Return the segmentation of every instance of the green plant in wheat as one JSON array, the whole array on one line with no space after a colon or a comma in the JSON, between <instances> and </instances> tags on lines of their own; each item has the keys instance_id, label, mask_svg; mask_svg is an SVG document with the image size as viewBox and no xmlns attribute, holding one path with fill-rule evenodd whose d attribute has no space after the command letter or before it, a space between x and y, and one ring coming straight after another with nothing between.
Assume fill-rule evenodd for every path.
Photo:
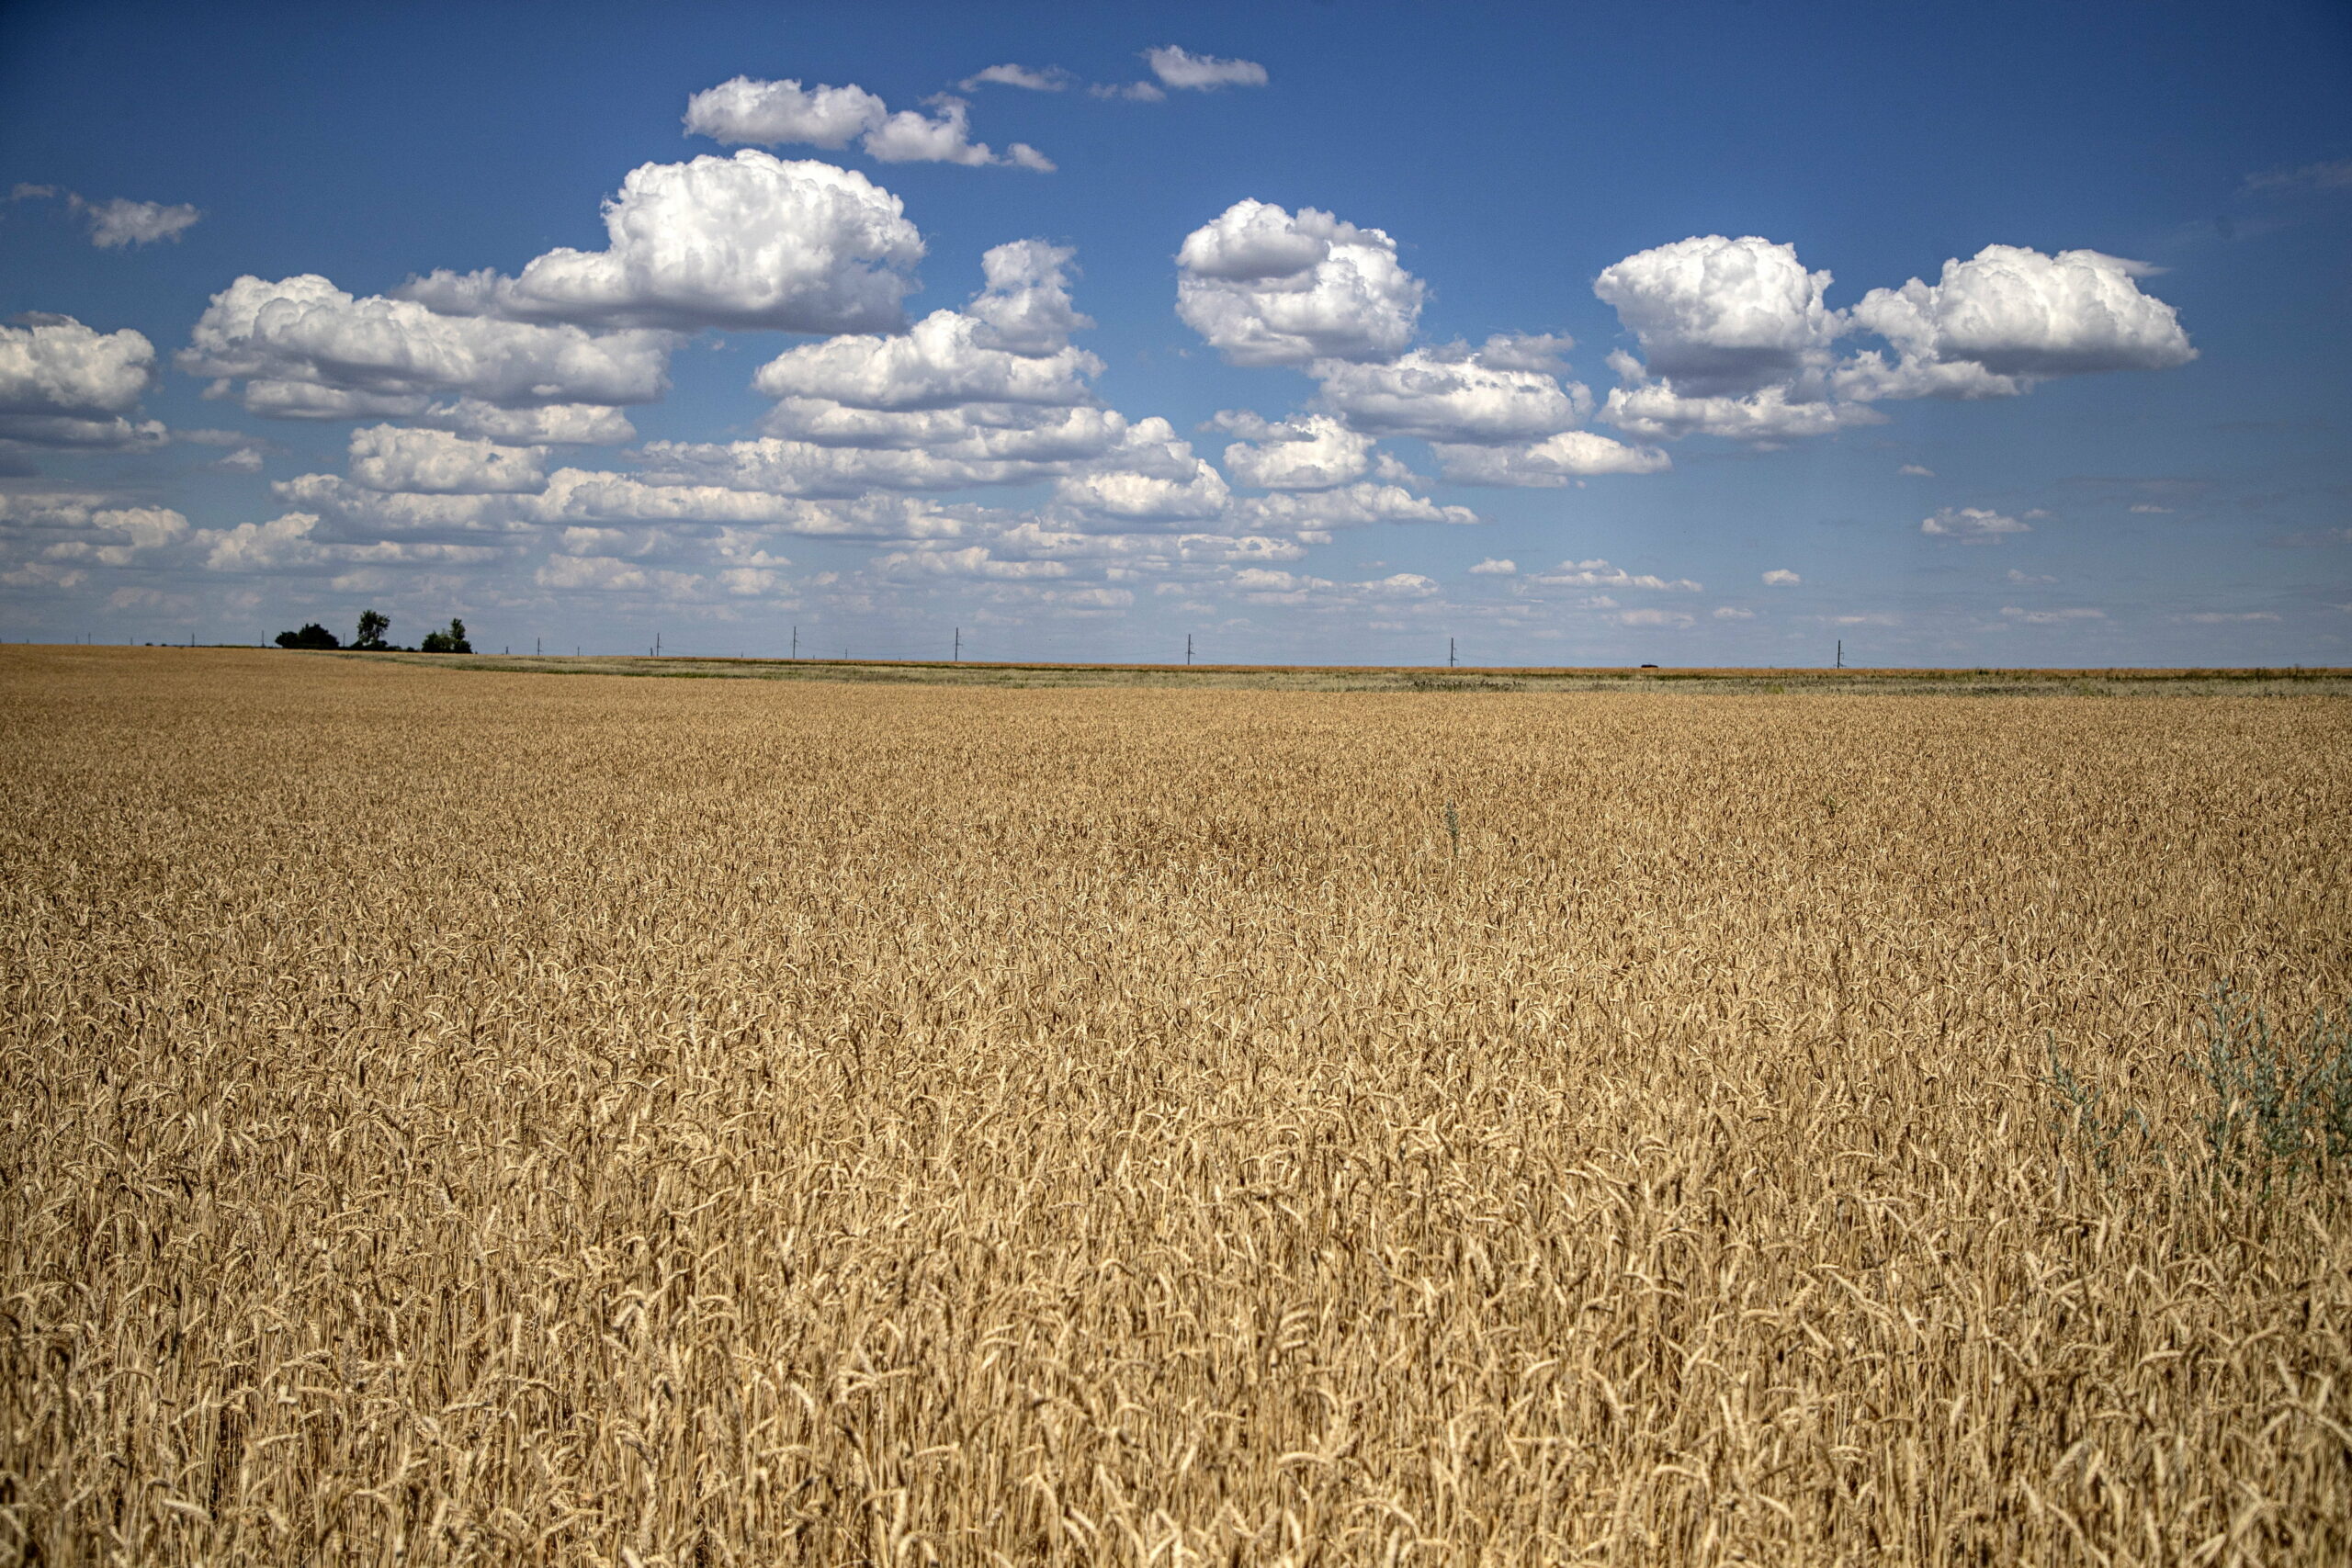
<instances>
[{"instance_id":1,"label":"green plant in wheat","mask_svg":"<svg viewBox=\"0 0 2352 1568\"><path fill-rule=\"evenodd\" d=\"M2203 1051L2189 1062L2211 1096L2194 1119L2203 1135L2203 1167L2215 1190L2250 1191L2265 1199L2290 1190L2306 1176L2327 1181L2345 1169L2352 1150L2352 1032L2346 1016L2318 1010L2298 1028L2276 1028L2267 1013L2220 987L2210 997ZM2080 1078L2060 1056L2052 1036L2046 1083L2053 1097L2052 1124L2065 1159L2078 1158L2103 1177L2112 1177L2127 1149L2163 1164L2172 1157L2140 1106L2110 1107L2105 1089Z\"/></svg>"},{"instance_id":2,"label":"green plant in wheat","mask_svg":"<svg viewBox=\"0 0 2352 1568\"><path fill-rule=\"evenodd\" d=\"M2111 1113L2108 1111L2104 1089L2082 1081L2059 1056L2053 1032L2049 1043L2050 1074L2047 1082L2056 1099L2052 1123L2064 1149L2081 1156L2102 1177L2113 1176L2117 1155L2126 1145L2126 1133L2136 1134L2141 1150L2163 1157L2162 1145L2154 1139L2147 1118L2136 1105Z\"/></svg>"},{"instance_id":3,"label":"green plant in wheat","mask_svg":"<svg viewBox=\"0 0 2352 1568\"><path fill-rule=\"evenodd\" d=\"M2205 1053L2198 1067L2214 1099L2200 1120L2214 1182L2257 1190L2263 1196L2292 1187L2306 1174L2324 1179L2338 1173L2352 1147L2352 1032L2344 1015L2319 1010L2300 1029L2275 1029L2267 1014L2220 987L2211 997Z\"/></svg>"}]
</instances>

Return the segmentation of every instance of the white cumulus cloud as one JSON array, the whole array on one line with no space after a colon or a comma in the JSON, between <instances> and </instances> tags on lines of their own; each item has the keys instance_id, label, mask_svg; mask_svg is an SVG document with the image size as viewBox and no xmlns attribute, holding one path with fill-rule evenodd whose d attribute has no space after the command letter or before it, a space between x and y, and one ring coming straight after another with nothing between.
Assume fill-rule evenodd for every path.
<instances>
[{"instance_id":1,"label":"white cumulus cloud","mask_svg":"<svg viewBox=\"0 0 2352 1568\"><path fill-rule=\"evenodd\" d=\"M1179 315L1233 364L1252 366L1301 365L1318 359L1358 360L1385 358L1405 349L1425 299L1425 287L1397 263L1395 243L1383 230L1363 229L1309 207L1295 215L1277 206L1246 198L1186 237L1180 249Z\"/></svg>"},{"instance_id":2,"label":"white cumulus cloud","mask_svg":"<svg viewBox=\"0 0 2352 1568\"><path fill-rule=\"evenodd\" d=\"M1318 361L1312 371L1321 385L1321 401L1356 430L1378 436L1417 436L1435 442L1493 444L1532 441L1570 429L1583 421L1592 406L1589 389L1573 381L1565 386L1548 371L1495 365L1488 354L1454 347L1414 349L1384 363L1353 364L1341 360Z\"/></svg>"},{"instance_id":3,"label":"white cumulus cloud","mask_svg":"<svg viewBox=\"0 0 2352 1568\"><path fill-rule=\"evenodd\" d=\"M1472 575L1497 575L1505 576L1515 575L1519 570L1514 560L1507 558L1487 558L1468 569Z\"/></svg>"},{"instance_id":4,"label":"white cumulus cloud","mask_svg":"<svg viewBox=\"0 0 2352 1568\"><path fill-rule=\"evenodd\" d=\"M561 248L536 257L513 279L490 272L435 272L403 285L397 296L452 316L498 315L516 321L561 321L594 326L691 330L711 327L825 333L895 331L924 244L898 197L859 173L813 160L786 161L748 147L729 157L706 155L684 164L647 164L632 171L604 210L610 245L601 253Z\"/></svg>"},{"instance_id":5,"label":"white cumulus cloud","mask_svg":"<svg viewBox=\"0 0 2352 1568\"><path fill-rule=\"evenodd\" d=\"M1512 446L1432 445L1443 476L1457 482L1502 486L1556 488L1574 479L1604 474L1651 474L1670 468L1668 455L1654 447L1630 446L1589 431L1571 430L1530 444Z\"/></svg>"},{"instance_id":6,"label":"white cumulus cloud","mask_svg":"<svg viewBox=\"0 0 2352 1568\"><path fill-rule=\"evenodd\" d=\"M76 197L76 205L82 207L90 221L92 243L101 249L153 243L166 239L175 241L203 217L199 209L189 204L168 204L117 198L86 204Z\"/></svg>"},{"instance_id":7,"label":"white cumulus cloud","mask_svg":"<svg viewBox=\"0 0 2352 1568\"><path fill-rule=\"evenodd\" d=\"M853 85L804 87L798 80L761 80L741 75L691 96L684 120L686 130L730 145L809 145L838 151L854 139L867 154L883 163L941 162L972 166L1010 164L1050 173L1054 164L1033 148L1015 142L1004 157L970 137L967 103L949 94L925 100L933 114L912 109L891 112L883 97ZM1049 87L1046 80L1013 66L990 67L972 80Z\"/></svg>"},{"instance_id":8,"label":"white cumulus cloud","mask_svg":"<svg viewBox=\"0 0 2352 1568\"><path fill-rule=\"evenodd\" d=\"M0 439L47 446L110 448L153 445L164 439L164 427L157 422L135 422L129 417L155 378L155 354L146 336L128 328L106 334L66 315L35 314L19 325L0 325Z\"/></svg>"},{"instance_id":9,"label":"white cumulus cloud","mask_svg":"<svg viewBox=\"0 0 2352 1568\"><path fill-rule=\"evenodd\" d=\"M1710 235L1687 239L1630 255L1600 273L1593 290L1635 335L1646 358L1647 375L1673 380L1682 391L1695 396L1740 395L1795 377L1819 361L1846 324L1825 302L1831 274L1806 270L1792 247L1749 235L1736 239Z\"/></svg>"},{"instance_id":10,"label":"white cumulus cloud","mask_svg":"<svg viewBox=\"0 0 2352 1568\"><path fill-rule=\"evenodd\" d=\"M1242 484L1274 490L1321 490L1350 483L1370 472L1374 437L1355 433L1329 415L1302 416L1281 422L1268 422L1253 414L1226 411L1212 422L1219 428L1250 438L1226 446L1223 455L1226 468Z\"/></svg>"},{"instance_id":11,"label":"white cumulus cloud","mask_svg":"<svg viewBox=\"0 0 2352 1568\"><path fill-rule=\"evenodd\" d=\"M379 425L355 430L350 436L348 473L354 481L371 490L440 494L534 493L545 486L544 453L533 448L505 446L435 430Z\"/></svg>"},{"instance_id":12,"label":"white cumulus cloud","mask_svg":"<svg viewBox=\"0 0 2352 1568\"><path fill-rule=\"evenodd\" d=\"M943 310L922 319L905 333L893 336L845 335L790 350L759 368L753 386L771 399L813 399L865 410L936 410L972 402L1071 405L1091 396L1085 381L1102 368L1100 360L1086 351L1067 345L1040 356L984 345L978 339L991 333L989 324L963 312Z\"/></svg>"},{"instance_id":13,"label":"white cumulus cloud","mask_svg":"<svg viewBox=\"0 0 2352 1568\"><path fill-rule=\"evenodd\" d=\"M2171 306L2141 291L2138 280L2152 270L2139 264L2088 250L2065 251L2052 256L2018 246L1988 245L1969 261L1948 260L1936 285L1914 278L1898 289L1873 289L1852 310L1854 322L1885 339L1897 352L1894 364L1873 350L1841 369L1835 381L1841 395L1857 398L2012 396L2040 379L2075 374L2176 367L2197 356Z\"/></svg>"},{"instance_id":14,"label":"white cumulus cloud","mask_svg":"<svg viewBox=\"0 0 2352 1568\"><path fill-rule=\"evenodd\" d=\"M1437 504L1398 486L1360 482L1334 489L1308 491L1285 491L1261 498L1246 498L1233 504L1236 525L1275 533L1304 533L1336 527L1387 523L1430 523L1468 526L1481 520L1467 507Z\"/></svg>"},{"instance_id":15,"label":"white cumulus cloud","mask_svg":"<svg viewBox=\"0 0 2352 1568\"><path fill-rule=\"evenodd\" d=\"M1179 46L1166 45L1147 50L1141 54L1160 84L1170 89L1211 91L1228 86L1263 86L1270 81L1265 66L1250 61L1192 53Z\"/></svg>"},{"instance_id":16,"label":"white cumulus cloud","mask_svg":"<svg viewBox=\"0 0 2352 1568\"><path fill-rule=\"evenodd\" d=\"M475 399L461 399L450 403L432 405L415 418L418 423L508 446L614 445L635 440L637 432L627 417L614 408L582 403L565 403L510 410Z\"/></svg>"},{"instance_id":17,"label":"white cumulus cloud","mask_svg":"<svg viewBox=\"0 0 2352 1568\"><path fill-rule=\"evenodd\" d=\"M1532 579L1542 585L1702 592L1702 584L1689 579L1667 580L1652 574L1633 574L1601 558L1565 560L1551 571Z\"/></svg>"},{"instance_id":18,"label":"white cumulus cloud","mask_svg":"<svg viewBox=\"0 0 2352 1568\"><path fill-rule=\"evenodd\" d=\"M270 282L247 275L213 298L176 361L185 372L219 378L218 392L243 379L240 401L252 412L292 418L407 417L423 414L445 395L504 408L578 404L606 405L650 402L666 391L671 337L644 330L594 335L579 328L446 315L413 300L352 296L314 274Z\"/></svg>"},{"instance_id":19,"label":"white cumulus cloud","mask_svg":"<svg viewBox=\"0 0 2352 1568\"><path fill-rule=\"evenodd\" d=\"M117 197L96 202L56 186L21 183L13 187L11 201L62 197L72 209L88 222L92 245L103 249L141 246L165 240L176 241L182 233L202 219L202 211L191 204L169 204Z\"/></svg>"},{"instance_id":20,"label":"white cumulus cloud","mask_svg":"<svg viewBox=\"0 0 2352 1568\"><path fill-rule=\"evenodd\" d=\"M1804 579L1797 572L1784 569L1776 569L1763 572L1761 581L1767 585L1781 586L1792 586L1800 584Z\"/></svg>"},{"instance_id":21,"label":"white cumulus cloud","mask_svg":"<svg viewBox=\"0 0 2352 1568\"><path fill-rule=\"evenodd\" d=\"M998 85L1041 92L1060 92L1069 85L1069 73L1059 67L1032 68L1008 62L989 66L963 80L958 85L964 90L971 91L983 85Z\"/></svg>"},{"instance_id":22,"label":"white cumulus cloud","mask_svg":"<svg viewBox=\"0 0 2352 1568\"><path fill-rule=\"evenodd\" d=\"M1062 350L1073 332L1093 327L1093 320L1075 310L1069 291L1068 273L1075 254L1074 249L1031 238L991 247L981 257L987 286L967 309L986 328L976 340L985 346L1027 355L1049 355Z\"/></svg>"},{"instance_id":23,"label":"white cumulus cloud","mask_svg":"<svg viewBox=\"0 0 2352 1568\"><path fill-rule=\"evenodd\" d=\"M883 98L856 85L803 87L798 80L764 81L741 75L690 96L684 121L685 130L731 145L803 144L838 150L883 121L889 112Z\"/></svg>"},{"instance_id":24,"label":"white cumulus cloud","mask_svg":"<svg viewBox=\"0 0 2352 1568\"><path fill-rule=\"evenodd\" d=\"M2030 524L1989 509L1967 507L1960 508L1946 507L1921 522L1919 530L1923 535L1953 538L1968 542L1988 542L2005 536L2032 531Z\"/></svg>"},{"instance_id":25,"label":"white cumulus cloud","mask_svg":"<svg viewBox=\"0 0 2352 1568\"><path fill-rule=\"evenodd\" d=\"M1603 421L1644 440L1668 440L1693 434L1706 434L1768 446L1796 438L1830 434L1849 425L1883 423L1884 416L1863 405L1804 400L1787 386L1773 384L1742 396L1685 396L1669 381L1612 388L1600 415Z\"/></svg>"}]
</instances>

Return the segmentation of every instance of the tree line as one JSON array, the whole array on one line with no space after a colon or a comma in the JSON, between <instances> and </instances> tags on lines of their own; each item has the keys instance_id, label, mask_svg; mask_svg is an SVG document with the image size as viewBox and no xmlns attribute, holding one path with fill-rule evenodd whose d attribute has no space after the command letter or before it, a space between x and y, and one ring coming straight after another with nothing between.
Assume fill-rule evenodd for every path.
<instances>
[{"instance_id":1,"label":"tree line","mask_svg":"<svg viewBox=\"0 0 2352 1568\"><path fill-rule=\"evenodd\" d=\"M421 651L428 653L471 653L472 649L462 620L453 616L447 628L426 632L416 650L401 649L385 639L391 625L390 617L371 608L361 612L353 640L346 646L354 651ZM319 622L310 622L296 630L284 631L276 636L277 646L287 649L332 650L347 647Z\"/></svg>"}]
</instances>

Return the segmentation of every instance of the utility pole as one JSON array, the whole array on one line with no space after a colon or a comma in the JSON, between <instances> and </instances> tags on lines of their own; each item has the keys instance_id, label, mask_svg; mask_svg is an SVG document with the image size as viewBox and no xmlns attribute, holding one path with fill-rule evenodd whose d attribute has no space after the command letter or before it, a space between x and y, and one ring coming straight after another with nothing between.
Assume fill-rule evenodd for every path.
<instances>
[{"instance_id":1,"label":"utility pole","mask_svg":"<svg viewBox=\"0 0 2352 1568\"><path fill-rule=\"evenodd\" d=\"M1192 666L1193 660L1193 634L1188 633L1186 641L1185 662L1188 667Z\"/></svg>"},{"instance_id":2,"label":"utility pole","mask_svg":"<svg viewBox=\"0 0 2352 1568\"><path fill-rule=\"evenodd\" d=\"M956 628L954 649L952 656L952 661L960 661L960 626Z\"/></svg>"},{"instance_id":3,"label":"utility pole","mask_svg":"<svg viewBox=\"0 0 2352 1568\"><path fill-rule=\"evenodd\" d=\"M1835 664L1835 668L1843 670L1842 654L1842 639L1838 639L1837 643L1837 649Z\"/></svg>"},{"instance_id":4,"label":"utility pole","mask_svg":"<svg viewBox=\"0 0 2352 1568\"><path fill-rule=\"evenodd\" d=\"M791 649L791 658L796 660L797 657L797 628L796 624L792 628Z\"/></svg>"},{"instance_id":5,"label":"utility pole","mask_svg":"<svg viewBox=\"0 0 2352 1568\"><path fill-rule=\"evenodd\" d=\"M1449 637L1449 669L1456 668L1458 664L1455 649L1455 638Z\"/></svg>"},{"instance_id":6,"label":"utility pole","mask_svg":"<svg viewBox=\"0 0 2352 1568\"><path fill-rule=\"evenodd\" d=\"M662 650L662 644L661 634L657 628L656 639L652 650L653 657L660 657Z\"/></svg>"},{"instance_id":7,"label":"utility pole","mask_svg":"<svg viewBox=\"0 0 2352 1568\"><path fill-rule=\"evenodd\" d=\"M543 637L535 637L535 657L543 654Z\"/></svg>"}]
</instances>

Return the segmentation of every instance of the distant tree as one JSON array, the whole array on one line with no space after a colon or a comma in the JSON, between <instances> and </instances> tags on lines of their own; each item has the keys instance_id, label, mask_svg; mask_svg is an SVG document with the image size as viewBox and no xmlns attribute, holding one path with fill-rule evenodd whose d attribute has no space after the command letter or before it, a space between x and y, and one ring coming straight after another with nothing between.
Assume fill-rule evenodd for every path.
<instances>
[{"instance_id":1,"label":"distant tree","mask_svg":"<svg viewBox=\"0 0 2352 1568\"><path fill-rule=\"evenodd\" d=\"M335 636L322 626L314 622L306 624L298 631L285 631L277 635L276 641L280 648L305 649L337 649L343 646Z\"/></svg>"},{"instance_id":2,"label":"distant tree","mask_svg":"<svg viewBox=\"0 0 2352 1568\"><path fill-rule=\"evenodd\" d=\"M472 653L462 620L453 617L446 631L428 632L422 641L420 650L430 653Z\"/></svg>"},{"instance_id":3,"label":"distant tree","mask_svg":"<svg viewBox=\"0 0 2352 1568\"><path fill-rule=\"evenodd\" d=\"M355 649L369 650L385 649L384 635L391 625L390 617L371 609L362 611L358 620L356 633L351 646Z\"/></svg>"}]
</instances>

